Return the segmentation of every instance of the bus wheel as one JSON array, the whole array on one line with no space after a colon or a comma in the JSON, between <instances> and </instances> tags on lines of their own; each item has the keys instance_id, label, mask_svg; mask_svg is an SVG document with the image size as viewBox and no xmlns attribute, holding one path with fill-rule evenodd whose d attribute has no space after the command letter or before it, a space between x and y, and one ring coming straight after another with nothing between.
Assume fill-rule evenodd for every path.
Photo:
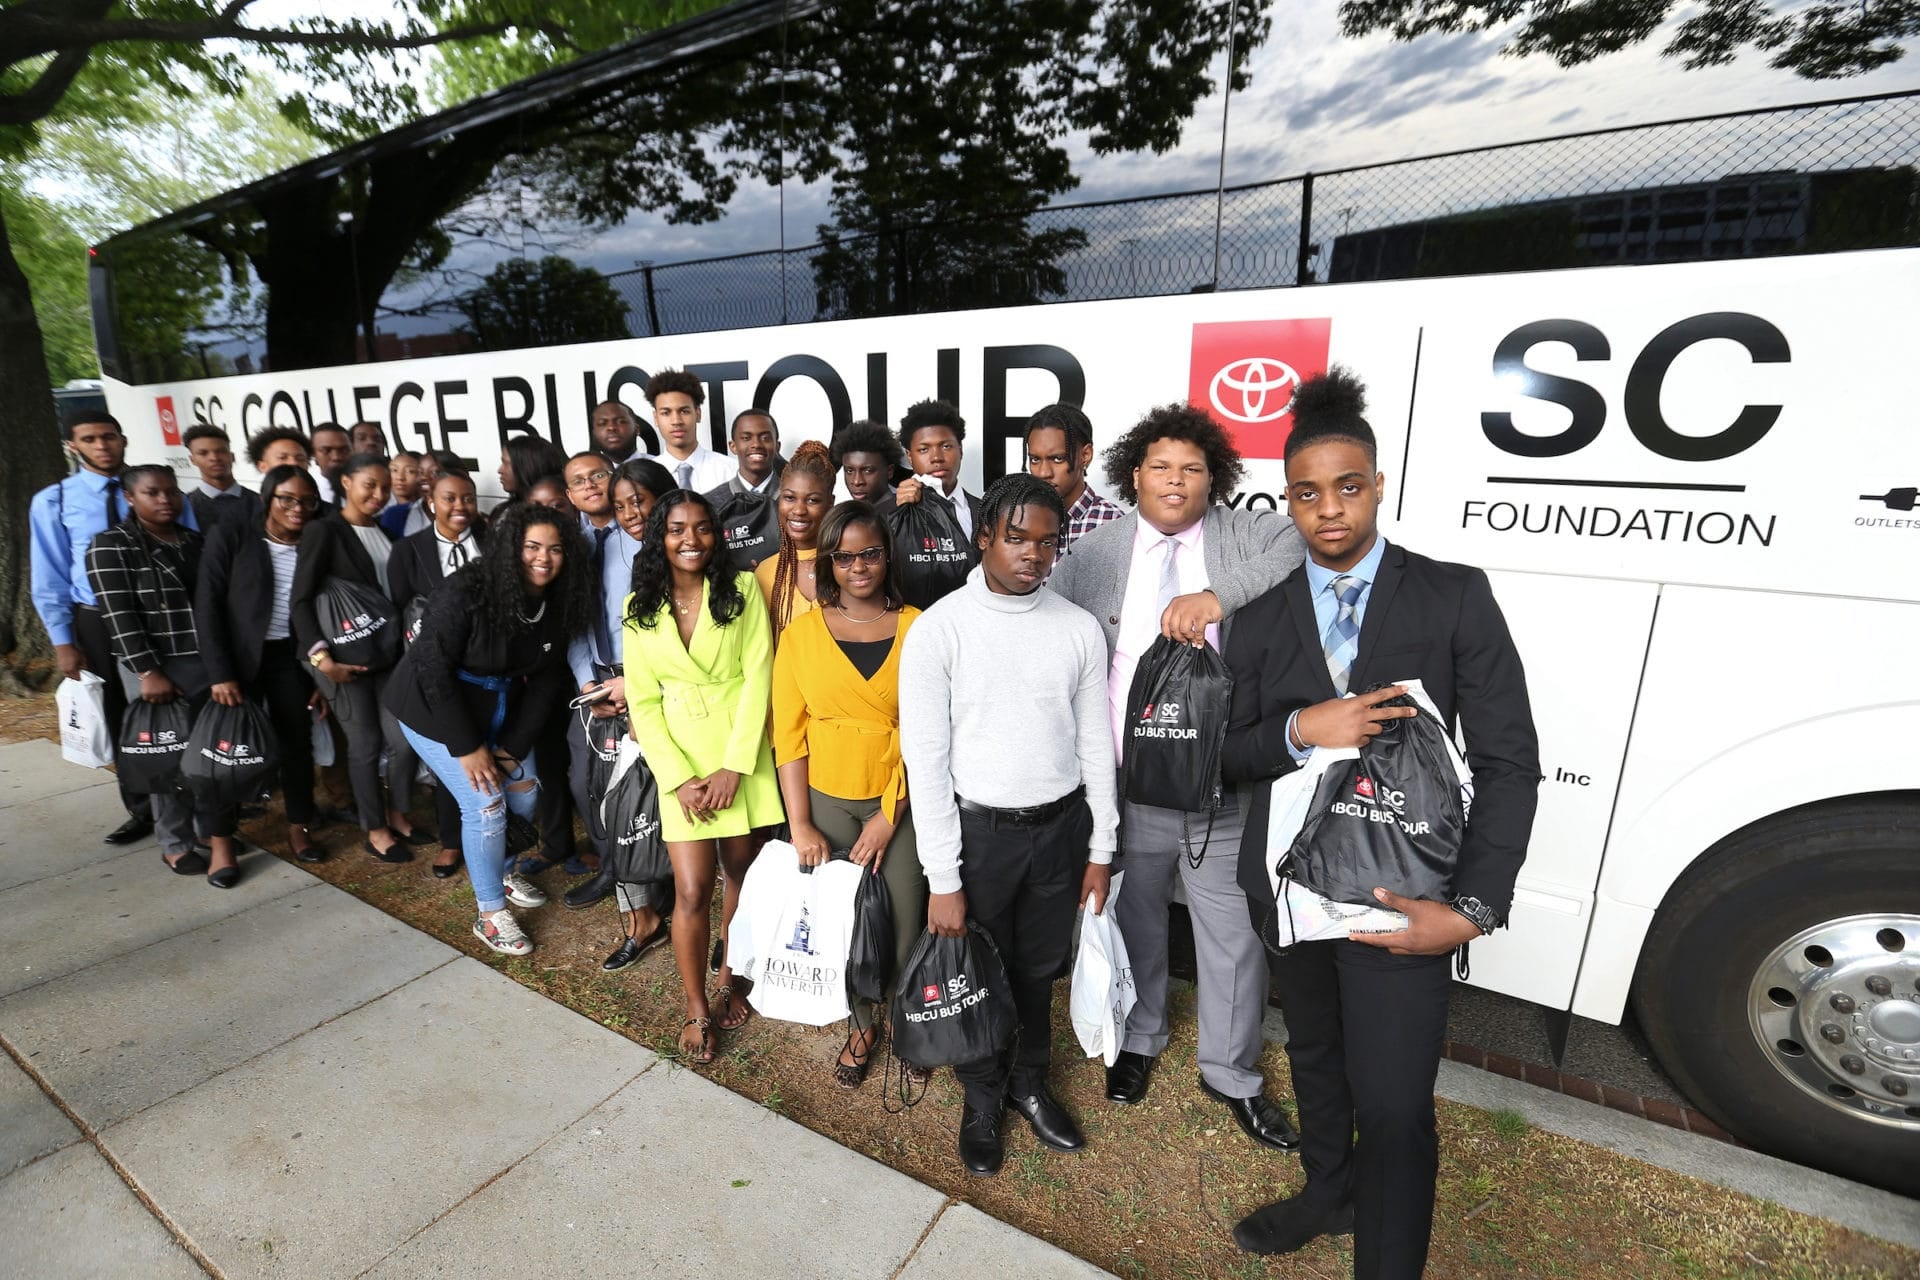
<instances>
[{"instance_id":1,"label":"bus wheel","mask_svg":"<svg viewBox=\"0 0 1920 1280\"><path fill-rule=\"evenodd\" d=\"M1911 1195L1920 1189L1920 964L1920 806L1897 799L1873 797L1818 805L1755 824L1725 840L1686 872L1660 908L1640 958L1634 989L1635 1009L1661 1063L1687 1096L1742 1141L1776 1155Z\"/></svg>"}]
</instances>

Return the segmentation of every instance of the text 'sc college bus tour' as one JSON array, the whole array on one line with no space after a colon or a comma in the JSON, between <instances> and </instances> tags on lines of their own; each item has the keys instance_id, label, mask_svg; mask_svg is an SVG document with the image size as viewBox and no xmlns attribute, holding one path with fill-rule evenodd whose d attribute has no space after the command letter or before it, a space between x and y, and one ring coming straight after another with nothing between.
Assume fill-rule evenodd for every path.
<instances>
[{"instance_id":1,"label":"text 'sc college bus tour'","mask_svg":"<svg viewBox=\"0 0 1920 1280\"><path fill-rule=\"evenodd\" d=\"M1909 370L1920 341L1920 248L1341 283L1341 252L1284 254L1273 278L1236 278L1220 245L1253 224L1215 225L1237 193L1211 189L1143 200L1131 241L1099 230L1114 205L1064 206L1047 190L1009 233L989 238L975 223L916 227L911 241L860 219L858 178L786 177L785 240L799 204L845 225L807 248L635 268L651 243L703 243L644 199L613 229L575 216L572 241L528 239L507 268L447 229L504 203L487 182L567 163L565 128L531 144L554 113L632 110L645 68L723 70L777 44L796 77L829 52L832 33L751 4L670 31L108 241L95 256L96 316L110 406L129 430L131 459L188 463L179 432L208 421L240 438L269 425L379 422L397 447L447 448L475 461L484 490L507 437L528 430L583 450L593 403L620 397L648 421L641 388L652 371L683 366L704 379L712 444L742 407L770 408L791 444L937 394L962 406L969 488L1020 464L1024 418L1055 399L1083 403L1102 446L1157 403L1189 398L1232 428L1249 465L1236 504L1279 506L1290 388L1336 361L1366 380L1387 483L1384 534L1424 553L1486 567L1527 665L1546 777L1509 928L1473 947L1473 983L1588 1018L1618 1022L1631 1000L1662 1064L1692 1100L1753 1145L1883 1185L1920 1193L1920 663L1920 439ZM155 263L188 261L241 221L285 238L370 236L371 196L391 168L423 167L517 111L491 169L449 186L451 206L416 230L443 272L348 265L340 333L317 340L313 307L288 315L257 249L228 253L202 313L156 340L183 293L155 302ZM544 270L613 326L505 326L488 298ZM1218 97L1200 100L1169 165L1211 145L1196 173L1253 135L1218 135ZM1165 273L1172 252L1158 236L1195 228L1215 245L1201 293ZM743 186L722 207L716 238L765 217L765 201ZM302 231L281 206L302 190L334 210ZM1278 65L1259 39L1236 49L1256 83ZM715 125L708 146L715 164L752 143ZM1056 142L1093 180L1110 172L1064 134ZM1084 225L1079 241L1046 241L1071 215ZM915 263L941 276L904 285Z\"/></svg>"}]
</instances>

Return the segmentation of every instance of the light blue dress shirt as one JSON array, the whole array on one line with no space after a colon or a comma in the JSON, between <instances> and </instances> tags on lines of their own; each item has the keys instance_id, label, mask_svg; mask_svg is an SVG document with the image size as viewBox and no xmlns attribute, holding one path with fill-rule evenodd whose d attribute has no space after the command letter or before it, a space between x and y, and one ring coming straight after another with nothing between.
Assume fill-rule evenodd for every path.
<instances>
[{"instance_id":1,"label":"light blue dress shirt","mask_svg":"<svg viewBox=\"0 0 1920 1280\"><path fill-rule=\"evenodd\" d=\"M1388 541L1376 535L1374 546L1354 567L1344 571L1323 567L1309 557L1304 564L1316 625L1316 635L1323 638L1338 613L1338 600L1331 588L1334 579L1344 576L1361 580L1360 596L1355 605L1356 625L1363 625L1370 596ZM1311 749L1296 749L1294 729L1299 711L1295 710L1287 719L1286 746L1296 763L1304 762Z\"/></svg>"}]
</instances>

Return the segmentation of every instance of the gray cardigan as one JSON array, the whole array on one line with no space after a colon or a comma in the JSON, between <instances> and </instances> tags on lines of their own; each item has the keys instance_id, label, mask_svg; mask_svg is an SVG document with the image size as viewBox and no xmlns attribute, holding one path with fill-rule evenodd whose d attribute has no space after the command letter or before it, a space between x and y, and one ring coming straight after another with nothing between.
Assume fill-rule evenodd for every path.
<instances>
[{"instance_id":1,"label":"gray cardigan","mask_svg":"<svg viewBox=\"0 0 1920 1280\"><path fill-rule=\"evenodd\" d=\"M1204 555L1210 588L1222 606L1221 638L1223 646L1233 613L1280 584L1305 559L1304 542L1289 518L1277 512L1238 510L1215 504L1204 515ZM1095 616L1105 634L1110 662L1117 637L1139 517L1137 510L1090 531L1074 541L1070 554L1059 560L1047 585Z\"/></svg>"}]
</instances>

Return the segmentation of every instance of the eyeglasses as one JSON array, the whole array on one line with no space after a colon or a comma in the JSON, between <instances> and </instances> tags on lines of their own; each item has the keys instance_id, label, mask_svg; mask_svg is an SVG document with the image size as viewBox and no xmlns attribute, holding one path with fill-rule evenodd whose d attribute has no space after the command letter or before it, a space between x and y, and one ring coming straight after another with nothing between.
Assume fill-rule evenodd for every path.
<instances>
[{"instance_id":1,"label":"eyeglasses","mask_svg":"<svg viewBox=\"0 0 1920 1280\"><path fill-rule=\"evenodd\" d=\"M877 545L867 547L858 552L834 551L830 556L832 563L839 568L850 568L856 560L865 565L871 566L879 564L885 557L885 551L883 547Z\"/></svg>"},{"instance_id":2,"label":"eyeglasses","mask_svg":"<svg viewBox=\"0 0 1920 1280\"><path fill-rule=\"evenodd\" d=\"M272 497L272 501L281 508L313 510L319 505L317 498L275 493Z\"/></svg>"},{"instance_id":3,"label":"eyeglasses","mask_svg":"<svg viewBox=\"0 0 1920 1280\"><path fill-rule=\"evenodd\" d=\"M611 478L612 472L605 469L600 469L568 481L566 486L569 490L580 489L592 484L603 484Z\"/></svg>"}]
</instances>

